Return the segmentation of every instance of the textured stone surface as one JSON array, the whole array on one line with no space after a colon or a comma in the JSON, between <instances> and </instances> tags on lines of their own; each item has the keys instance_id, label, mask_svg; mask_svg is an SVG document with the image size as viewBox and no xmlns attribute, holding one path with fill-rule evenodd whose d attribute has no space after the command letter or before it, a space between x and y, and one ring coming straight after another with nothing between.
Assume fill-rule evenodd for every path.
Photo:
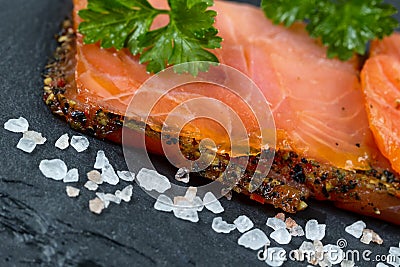
<instances>
[{"instance_id":1,"label":"textured stone surface","mask_svg":"<svg viewBox=\"0 0 400 267\"><path fill-rule=\"evenodd\" d=\"M46 63L55 48L53 37L58 31L61 20L68 15L71 9L71 0L49 0L33 1L19 0L9 1L1 0L0 16L5 23L0 24L1 43L0 48L0 125L10 118L25 117L35 131L41 132L49 140L42 146L38 146L31 155L14 148L22 135L9 132L0 127L0 152L5 156L0 161L0 237L0 266L131 266L133 259L136 266L162 265L199 266L266 266L265 262L257 260L256 252L237 245L237 240L241 234L235 230L227 236L222 236L211 230L211 223L215 215L210 212L199 213L200 222L196 224L176 219L171 213L159 212L152 208L155 201L134 184L132 201L103 210L100 216L90 213L87 202L95 197L95 193L84 189L76 200L66 196L64 183L44 178L37 166L43 158L61 158L72 168L78 167L82 177L81 182L75 186L82 188L85 174L92 170L97 151L104 149L117 170L126 170L121 147L110 143L89 138L90 148L84 153L78 153L70 148L62 151L54 147L54 143L62 134L67 133L71 136L80 134L68 128L66 124L52 115L41 99L42 91L42 81L41 74ZM327 242L334 243L340 238L346 237L349 248L366 249L359 241L344 233L345 226L362 219L385 240L383 245L373 247L374 255L387 254L390 246L397 246L400 236L398 228L379 221L360 217L337 209L330 203L312 203L305 212L292 216L303 227L306 219L317 218L319 222L327 224ZM242 214L248 215L256 226L266 230L265 221L267 217L273 217L278 211L269 206L263 206L235 194L231 201L220 199L225 211L222 218L230 222ZM154 162L160 172L174 177L176 169L170 167L166 161L153 156ZM291 244L283 247L287 250L298 248L304 239L293 238ZM117 188L104 183L104 192L114 192ZM190 184L201 184L202 180L192 176ZM300 266L295 262L287 261L284 266ZM136 173L142 167L139 159ZM119 189L127 185L121 183Z\"/></svg>"}]
</instances>

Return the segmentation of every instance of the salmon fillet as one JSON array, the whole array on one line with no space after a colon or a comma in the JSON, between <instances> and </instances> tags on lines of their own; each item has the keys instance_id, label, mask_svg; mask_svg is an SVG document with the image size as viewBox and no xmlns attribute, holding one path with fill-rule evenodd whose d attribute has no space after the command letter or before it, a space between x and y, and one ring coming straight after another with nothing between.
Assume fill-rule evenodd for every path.
<instances>
[{"instance_id":1,"label":"salmon fillet","mask_svg":"<svg viewBox=\"0 0 400 267\"><path fill-rule=\"evenodd\" d=\"M371 56L367 61L362 71L362 80L363 90L367 101L366 108L369 116L369 122L377 144L380 150L390 161L394 170L400 173L400 34L396 33L391 36L385 38L381 41L374 41L371 45Z\"/></svg>"},{"instance_id":2,"label":"salmon fillet","mask_svg":"<svg viewBox=\"0 0 400 267\"><path fill-rule=\"evenodd\" d=\"M217 11L216 25L223 39L222 48L214 51L221 62L242 71L256 83L270 104L277 129L277 145L272 168L261 187L252 192L247 176L233 189L263 203L269 203L288 212L295 212L306 207L305 200L310 197L322 200L330 200L340 207L400 224L400 177L391 171L389 164L379 151L368 125L368 117L364 108L365 103L360 84L357 58L347 62L326 58L326 49L317 41L309 37L303 24L295 24L289 29L271 24L259 9L248 5L218 1L212 9ZM80 20L76 13L88 3L84 0L74 0L74 25L65 24L56 58L47 68L44 99L54 113L66 119L72 127L98 137L120 142L125 112L135 92L150 76L146 71L146 67L126 50L101 49L98 44L83 45L83 37L75 32ZM164 114L184 101L195 96L213 97L227 103L236 103L235 96L227 96L218 86L206 85L190 85L177 88L166 98L162 100L152 114L151 124L146 125L147 148L155 153L161 153L160 127L165 119ZM192 122L183 129L179 142L182 151L190 158L195 158L200 140L209 137L221 143L216 158L210 167L199 174L214 180L220 176L230 158L241 156L225 153L229 145L218 126L212 127L202 120ZM254 120L244 105L238 104L236 109L240 117L245 119L247 131L256 131ZM255 152L250 158L246 175L250 175L259 155ZM154 27L165 22L160 18Z\"/></svg>"}]
</instances>

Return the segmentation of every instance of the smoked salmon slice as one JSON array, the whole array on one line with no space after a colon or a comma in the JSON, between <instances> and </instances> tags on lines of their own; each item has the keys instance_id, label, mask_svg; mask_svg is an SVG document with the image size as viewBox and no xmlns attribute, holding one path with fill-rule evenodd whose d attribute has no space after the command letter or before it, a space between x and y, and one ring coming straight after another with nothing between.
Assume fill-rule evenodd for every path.
<instances>
[{"instance_id":1,"label":"smoked salmon slice","mask_svg":"<svg viewBox=\"0 0 400 267\"><path fill-rule=\"evenodd\" d=\"M288 29L281 26L273 25L258 8L243 4L217 1L212 9L217 10L216 27L224 40L221 49L214 51L220 62L240 70L255 82L270 104L277 130L277 145L271 170L261 186L254 192L245 176L233 190L249 195L252 199L264 203L269 203L288 212L295 212L306 207L305 199L311 197L321 200L329 200L346 209L400 224L400 180L398 175L391 170L390 165L378 149L368 123L368 118L360 82L357 57L347 63L326 58L326 49L316 40L310 38L305 30L305 25L298 23ZM46 103L54 113L66 119L73 128L98 137L120 142L125 112L135 92L151 75L146 72L146 67L126 50L103 49L97 44L83 44L83 37L75 31L80 20L76 12L87 5L86 0L74 0L74 25L66 22L59 39L60 45L52 62L47 67L44 97ZM152 124L146 125L146 138L148 149L156 153L162 153L160 146L160 128L165 118L164 114L184 101L194 96L212 97L227 103L236 103L236 98L225 95L221 88L209 85L177 87L155 110ZM196 158L200 140L209 137L224 147L224 140L217 128L200 121L191 123L178 140L181 150L189 158ZM211 166L199 174L207 178L218 179L231 156L225 149L218 152ZM246 175L250 175L260 155L254 152L250 157ZM239 103L236 108L240 117L247 118L247 109ZM252 132L254 120L248 118L245 127ZM142 122L132 122L131 132L143 126ZM152 4L162 5L160 0Z\"/></svg>"},{"instance_id":2,"label":"smoked salmon slice","mask_svg":"<svg viewBox=\"0 0 400 267\"><path fill-rule=\"evenodd\" d=\"M391 36L386 38L381 41L376 41L371 44L371 56L367 61L362 71L362 85L366 100L366 110L368 111L369 123L377 144L383 155L387 157L391 163L394 170L400 173L400 34L396 33Z\"/></svg>"}]
</instances>

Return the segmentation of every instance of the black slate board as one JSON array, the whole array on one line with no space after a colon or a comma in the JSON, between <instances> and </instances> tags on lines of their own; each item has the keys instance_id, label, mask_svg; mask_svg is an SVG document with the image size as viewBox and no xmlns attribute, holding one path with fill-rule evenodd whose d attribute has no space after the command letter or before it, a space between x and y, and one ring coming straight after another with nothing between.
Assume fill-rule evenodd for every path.
<instances>
[{"instance_id":1,"label":"black slate board","mask_svg":"<svg viewBox=\"0 0 400 267\"><path fill-rule=\"evenodd\" d=\"M267 266L258 260L255 252L236 245L240 234L236 231L227 235L214 233L211 229L211 221L216 216L204 210L200 215L200 222L196 224L176 219L172 214L158 212L153 209L154 200L135 185L133 200L129 204L113 205L100 216L92 214L88 208L88 202L95 194L83 189L78 199L69 199L65 193L65 183L44 179L38 168L40 160L47 158L61 158L65 160L69 168L78 167L81 175L81 182L76 185L83 188L86 172L91 170L97 150L104 149L117 170L126 169L121 146L89 138L91 144L89 150L78 155L72 148L62 152L54 148L54 142L62 133L77 134L63 122L54 117L41 100L42 89L42 70L55 48L54 35L59 29L60 23L71 11L71 0L44 0L38 1L16 0L10 1L0 0L0 17L2 21L0 27L0 121L1 125L8 119L23 116L31 123L31 129L42 132L49 140L45 145L37 147L33 154L27 154L15 148L20 136L6 131L0 126L0 266L149 266L153 265L200 266L242 265L257 266ZM399 245L400 231L398 227L372 219L368 219L335 208L329 203L310 203L310 209L293 216L302 226L307 219L315 218L327 224L328 232L323 242L335 244L340 237L348 240L348 249L371 250L373 255L386 254L390 246ZM230 223L239 215L246 214L254 221L256 226L270 233L265 224L266 218L278 212L269 206L263 206L235 194L232 201L221 200L226 211L221 216ZM370 228L376 230L385 241L383 245L364 245L344 232L344 227L359 219L365 220ZM154 158L159 171L172 176L176 170L161 158ZM295 237L289 246L283 246L287 251L297 248L304 239ZM127 184L121 184L116 187L101 186L103 191L112 192ZM296 263L288 261L284 266L306 266L306 263ZM358 262L357 266L375 266L376 262ZM400 8L398 0L390 1Z\"/></svg>"}]
</instances>

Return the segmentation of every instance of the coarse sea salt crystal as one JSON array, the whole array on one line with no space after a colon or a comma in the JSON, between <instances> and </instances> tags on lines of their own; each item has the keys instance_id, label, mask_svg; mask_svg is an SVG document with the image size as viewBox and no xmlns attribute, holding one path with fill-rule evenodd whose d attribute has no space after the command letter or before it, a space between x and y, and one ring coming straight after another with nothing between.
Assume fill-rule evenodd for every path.
<instances>
[{"instance_id":1,"label":"coarse sea salt crystal","mask_svg":"<svg viewBox=\"0 0 400 267\"><path fill-rule=\"evenodd\" d=\"M267 219L266 225L270 227L274 230L282 229L286 229L286 225L285 222L280 219L276 218L277 217L272 217Z\"/></svg>"},{"instance_id":2,"label":"coarse sea salt crystal","mask_svg":"<svg viewBox=\"0 0 400 267\"><path fill-rule=\"evenodd\" d=\"M66 165L63 160L57 159L54 159L50 160L42 160L39 165L39 168L42 173L45 177L50 178L56 180L62 180L66 175L68 170Z\"/></svg>"},{"instance_id":3,"label":"coarse sea salt crystal","mask_svg":"<svg viewBox=\"0 0 400 267\"><path fill-rule=\"evenodd\" d=\"M38 145L41 145L45 143L47 139L44 137L43 137L41 133L34 131L27 131L23 133L23 138L32 140L33 141Z\"/></svg>"},{"instance_id":4,"label":"coarse sea salt crystal","mask_svg":"<svg viewBox=\"0 0 400 267\"><path fill-rule=\"evenodd\" d=\"M283 248L279 247L271 247L267 249L267 257L265 261L269 266L276 267L282 266L287 259L286 256L286 252Z\"/></svg>"},{"instance_id":5,"label":"coarse sea salt crystal","mask_svg":"<svg viewBox=\"0 0 400 267\"><path fill-rule=\"evenodd\" d=\"M279 244L289 244L291 240L292 236L291 236L286 228L279 228L270 234L270 237L274 240Z\"/></svg>"},{"instance_id":6,"label":"coarse sea salt crystal","mask_svg":"<svg viewBox=\"0 0 400 267\"><path fill-rule=\"evenodd\" d=\"M77 182L79 181L79 174L78 169L74 168L72 169L70 169L67 173L63 180L64 183Z\"/></svg>"},{"instance_id":7,"label":"coarse sea salt crystal","mask_svg":"<svg viewBox=\"0 0 400 267\"><path fill-rule=\"evenodd\" d=\"M105 155L105 152L102 150L100 150L97 152L96 159L94 166L95 169L102 169L105 165L109 164L109 160L108 159Z\"/></svg>"},{"instance_id":8,"label":"coarse sea salt crystal","mask_svg":"<svg viewBox=\"0 0 400 267\"><path fill-rule=\"evenodd\" d=\"M186 168L180 168L175 175L175 179L178 181L185 183L188 183L190 179L189 175L190 171Z\"/></svg>"},{"instance_id":9,"label":"coarse sea salt crystal","mask_svg":"<svg viewBox=\"0 0 400 267\"><path fill-rule=\"evenodd\" d=\"M207 192L204 197L203 199L203 203L206 208L207 209L215 214L223 213L224 209L221 204L212 192Z\"/></svg>"},{"instance_id":10,"label":"coarse sea salt crystal","mask_svg":"<svg viewBox=\"0 0 400 267\"><path fill-rule=\"evenodd\" d=\"M97 184L101 184L103 183L103 179L100 172L96 170L93 170L89 172L88 171L87 176L88 180L95 182Z\"/></svg>"},{"instance_id":11,"label":"coarse sea salt crystal","mask_svg":"<svg viewBox=\"0 0 400 267\"><path fill-rule=\"evenodd\" d=\"M114 169L111 164L107 163L102 167L101 177L103 180L103 181L112 185L115 185L119 183L119 178L116 173Z\"/></svg>"},{"instance_id":12,"label":"coarse sea salt crystal","mask_svg":"<svg viewBox=\"0 0 400 267\"><path fill-rule=\"evenodd\" d=\"M104 208L108 208L108 207L110 203L110 202L106 197L105 195L107 194L100 192L96 192L96 196L103 202L104 206Z\"/></svg>"},{"instance_id":13,"label":"coarse sea salt crystal","mask_svg":"<svg viewBox=\"0 0 400 267\"><path fill-rule=\"evenodd\" d=\"M390 265L395 267L399 267L400 265L400 257L387 257L387 259L386 263Z\"/></svg>"},{"instance_id":14,"label":"coarse sea salt crystal","mask_svg":"<svg viewBox=\"0 0 400 267\"><path fill-rule=\"evenodd\" d=\"M21 138L18 143L16 147L21 150L28 153L34 152L33 151L36 147L36 143L32 140L31 139Z\"/></svg>"},{"instance_id":15,"label":"coarse sea salt crystal","mask_svg":"<svg viewBox=\"0 0 400 267\"><path fill-rule=\"evenodd\" d=\"M245 215L241 215L235 219L233 223L236 225L237 229L240 233L243 233L253 228L254 224L251 220L250 218L249 218Z\"/></svg>"},{"instance_id":16,"label":"coarse sea salt crystal","mask_svg":"<svg viewBox=\"0 0 400 267\"><path fill-rule=\"evenodd\" d=\"M80 190L77 188L70 186L66 186L66 192L68 196L69 197L73 198L79 196Z\"/></svg>"},{"instance_id":17,"label":"coarse sea salt crystal","mask_svg":"<svg viewBox=\"0 0 400 267\"><path fill-rule=\"evenodd\" d=\"M88 180L90 181L87 181L84 185L84 187L91 191L96 191L98 188L98 184L95 183L95 182Z\"/></svg>"},{"instance_id":18,"label":"coarse sea salt crystal","mask_svg":"<svg viewBox=\"0 0 400 267\"><path fill-rule=\"evenodd\" d=\"M59 149L63 150L69 147L69 138L68 134L65 134L61 135L55 143L55 147L59 148Z\"/></svg>"},{"instance_id":19,"label":"coarse sea salt crystal","mask_svg":"<svg viewBox=\"0 0 400 267\"><path fill-rule=\"evenodd\" d=\"M236 225L227 223L227 222L222 220L222 217L217 217L213 219L212 224L212 228L215 232L220 233L229 233L235 229L236 229Z\"/></svg>"},{"instance_id":20,"label":"coarse sea salt crystal","mask_svg":"<svg viewBox=\"0 0 400 267\"><path fill-rule=\"evenodd\" d=\"M202 211L204 207L204 205L202 199L198 196L197 196L193 199L192 203L193 207L198 209L196 210L198 211Z\"/></svg>"},{"instance_id":21,"label":"coarse sea salt crystal","mask_svg":"<svg viewBox=\"0 0 400 267\"><path fill-rule=\"evenodd\" d=\"M158 196L157 200L154 205L154 208L157 210L161 211L170 212L173 210L174 206L173 202L172 201L168 196L162 194Z\"/></svg>"},{"instance_id":22,"label":"coarse sea salt crystal","mask_svg":"<svg viewBox=\"0 0 400 267\"><path fill-rule=\"evenodd\" d=\"M89 143L88 139L84 136L72 136L71 141L70 143L73 148L79 153L84 151L89 147Z\"/></svg>"},{"instance_id":23,"label":"coarse sea salt crystal","mask_svg":"<svg viewBox=\"0 0 400 267\"><path fill-rule=\"evenodd\" d=\"M133 187L132 185L128 185L128 186L121 190L122 191L118 190L115 192L115 196L119 198L125 202L127 202L131 201Z\"/></svg>"},{"instance_id":24,"label":"coarse sea salt crystal","mask_svg":"<svg viewBox=\"0 0 400 267\"><path fill-rule=\"evenodd\" d=\"M298 225L296 226L295 226L289 229L289 232L292 236L296 237L296 236L300 237L305 235L303 228L299 225Z\"/></svg>"},{"instance_id":25,"label":"coarse sea salt crystal","mask_svg":"<svg viewBox=\"0 0 400 267\"><path fill-rule=\"evenodd\" d=\"M89 201L89 207L90 211L96 214L101 214L101 213L105 207L103 201L97 197Z\"/></svg>"},{"instance_id":26,"label":"coarse sea salt crystal","mask_svg":"<svg viewBox=\"0 0 400 267\"><path fill-rule=\"evenodd\" d=\"M154 190L160 193L163 193L172 187L167 177L164 176L158 173L157 171L144 168L142 168L137 175L136 178L140 186L144 188L145 190L149 191Z\"/></svg>"},{"instance_id":27,"label":"coarse sea salt crystal","mask_svg":"<svg viewBox=\"0 0 400 267\"><path fill-rule=\"evenodd\" d=\"M115 195L110 193L106 193L105 195L104 193L104 200L115 203L116 204L120 204L121 202L121 198L120 198Z\"/></svg>"},{"instance_id":28,"label":"coarse sea salt crystal","mask_svg":"<svg viewBox=\"0 0 400 267\"><path fill-rule=\"evenodd\" d=\"M186 192L184 197L188 200L192 202L196 196L197 192L197 187L188 187L188 188Z\"/></svg>"},{"instance_id":29,"label":"coarse sea salt crystal","mask_svg":"<svg viewBox=\"0 0 400 267\"><path fill-rule=\"evenodd\" d=\"M263 231L257 228L255 228L255 229L248 231L243 234L242 234L238 240L238 244L247 248L249 248L253 250L257 250L265 246L266 245L270 245L270 241L266 235Z\"/></svg>"},{"instance_id":30,"label":"coarse sea salt crystal","mask_svg":"<svg viewBox=\"0 0 400 267\"><path fill-rule=\"evenodd\" d=\"M324 246L324 250L326 259L333 265L341 263L345 257L344 251L338 246L336 245L329 244Z\"/></svg>"},{"instance_id":31,"label":"coarse sea salt crystal","mask_svg":"<svg viewBox=\"0 0 400 267\"><path fill-rule=\"evenodd\" d=\"M305 228L305 232L306 238L313 241L316 240L322 240L325 236L326 225L324 224L318 224L318 221L313 219L314 220L309 220L306 224Z\"/></svg>"},{"instance_id":32,"label":"coarse sea salt crystal","mask_svg":"<svg viewBox=\"0 0 400 267\"><path fill-rule=\"evenodd\" d=\"M309 254L315 251L315 248L313 243L308 241L303 241L303 242L299 248L299 251L305 254Z\"/></svg>"},{"instance_id":33,"label":"coarse sea salt crystal","mask_svg":"<svg viewBox=\"0 0 400 267\"><path fill-rule=\"evenodd\" d=\"M193 205L188 201L183 198L177 203L173 203L175 204L173 210L174 216L177 218L190 221L193 222L197 222L199 221L197 209L189 206Z\"/></svg>"},{"instance_id":34,"label":"coarse sea salt crystal","mask_svg":"<svg viewBox=\"0 0 400 267\"><path fill-rule=\"evenodd\" d=\"M398 257L400 257L400 247L390 247L389 252L389 254L394 255Z\"/></svg>"},{"instance_id":35,"label":"coarse sea salt crystal","mask_svg":"<svg viewBox=\"0 0 400 267\"><path fill-rule=\"evenodd\" d=\"M345 232L346 232L355 237L356 238L360 238L362 235L363 231L366 227L366 224L362 221L360 220L350 225L345 228Z\"/></svg>"},{"instance_id":36,"label":"coarse sea salt crystal","mask_svg":"<svg viewBox=\"0 0 400 267\"><path fill-rule=\"evenodd\" d=\"M318 263L320 267L331 267L332 265L328 260L326 256L324 255L325 256L321 259L323 260L319 260Z\"/></svg>"},{"instance_id":37,"label":"coarse sea salt crystal","mask_svg":"<svg viewBox=\"0 0 400 267\"><path fill-rule=\"evenodd\" d=\"M341 267L353 267L355 266L355 262L351 260L344 259L341 263Z\"/></svg>"},{"instance_id":38,"label":"coarse sea salt crystal","mask_svg":"<svg viewBox=\"0 0 400 267\"><path fill-rule=\"evenodd\" d=\"M378 244L382 244L383 242L382 238L376 233L373 230L369 229L364 229L363 232L362 236L360 240L362 243L366 244L370 244L371 241L376 243Z\"/></svg>"},{"instance_id":39,"label":"coarse sea salt crystal","mask_svg":"<svg viewBox=\"0 0 400 267\"><path fill-rule=\"evenodd\" d=\"M132 182L134 180L135 176L135 174L131 172L127 171L117 171L117 174L120 179L127 182Z\"/></svg>"},{"instance_id":40,"label":"coarse sea salt crystal","mask_svg":"<svg viewBox=\"0 0 400 267\"><path fill-rule=\"evenodd\" d=\"M107 209L111 201L112 202L118 204L120 204L122 200L113 194L107 193L97 192L96 195L99 199L101 199L104 204L104 207Z\"/></svg>"},{"instance_id":41,"label":"coarse sea salt crystal","mask_svg":"<svg viewBox=\"0 0 400 267\"><path fill-rule=\"evenodd\" d=\"M29 126L29 124L28 122L25 118L21 117L17 118L19 119L10 119L6 122L4 124L4 129L5 129L12 132L18 133L22 133L28 130Z\"/></svg>"}]
</instances>

